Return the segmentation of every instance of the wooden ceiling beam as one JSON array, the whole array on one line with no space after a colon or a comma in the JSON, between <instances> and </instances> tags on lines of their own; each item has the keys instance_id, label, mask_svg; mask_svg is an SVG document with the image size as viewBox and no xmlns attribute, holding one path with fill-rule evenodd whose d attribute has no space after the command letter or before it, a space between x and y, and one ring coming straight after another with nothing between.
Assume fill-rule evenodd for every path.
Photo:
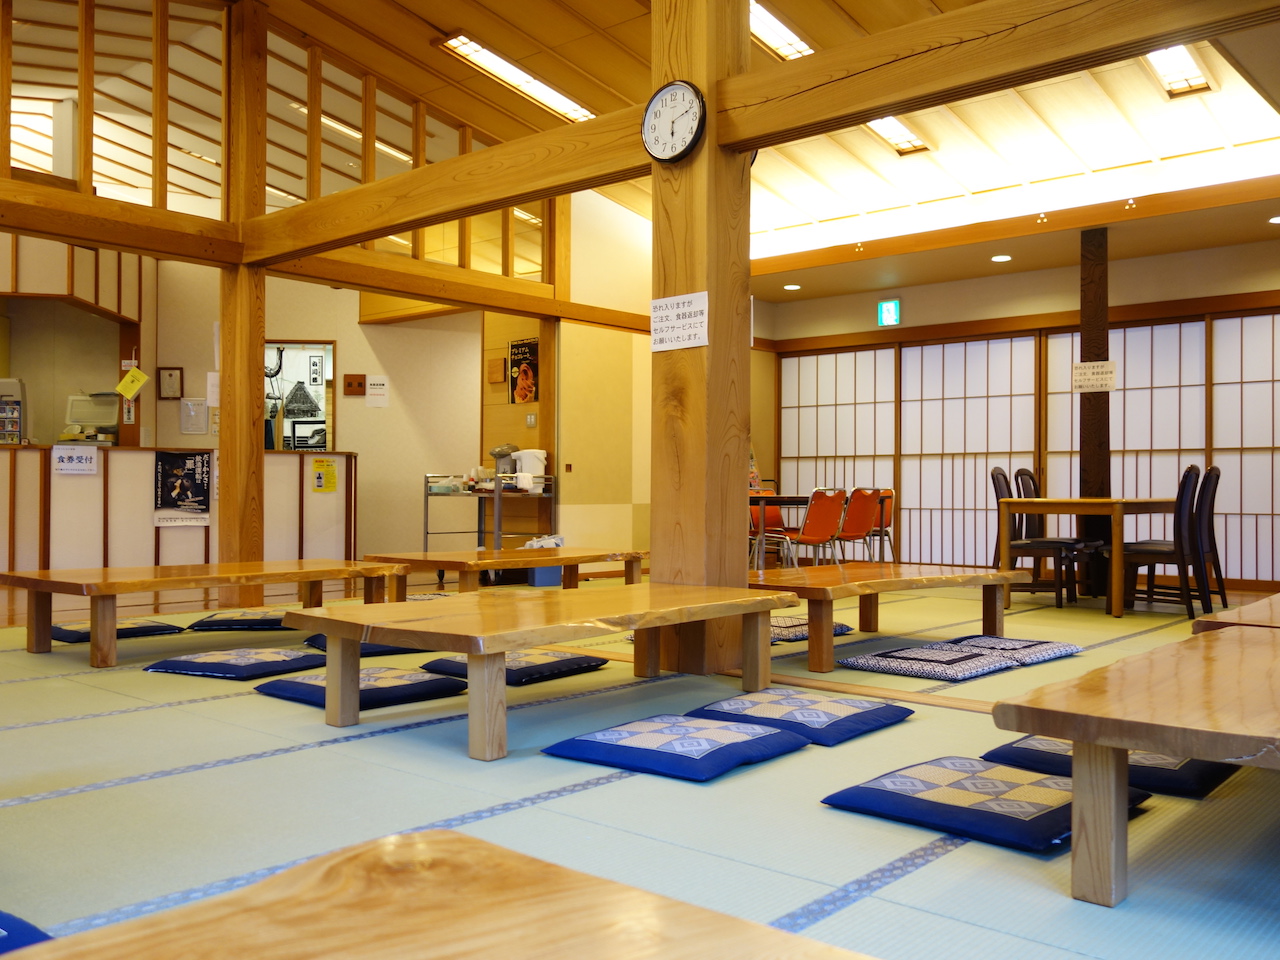
<instances>
[{"instance_id":1,"label":"wooden ceiling beam","mask_svg":"<svg viewBox=\"0 0 1280 960\"><path fill-rule=\"evenodd\" d=\"M177 213L16 180L0 178L0 230L61 241L212 265L234 264L243 261L242 247L235 225L188 214Z\"/></svg>"},{"instance_id":2,"label":"wooden ceiling beam","mask_svg":"<svg viewBox=\"0 0 1280 960\"><path fill-rule=\"evenodd\" d=\"M885 116L919 110L1146 54L1161 47L1197 41L1280 20L1280 5L1273 0L987 0L972 6L905 25L797 60L723 80L719 89L718 143L723 147L748 151L846 128Z\"/></svg>"}]
</instances>

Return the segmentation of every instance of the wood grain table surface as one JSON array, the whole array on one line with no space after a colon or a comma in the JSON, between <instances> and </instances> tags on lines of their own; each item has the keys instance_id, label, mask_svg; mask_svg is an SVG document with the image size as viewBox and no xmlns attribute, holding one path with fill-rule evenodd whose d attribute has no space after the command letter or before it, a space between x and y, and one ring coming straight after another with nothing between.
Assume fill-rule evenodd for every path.
<instances>
[{"instance_id":1,"label":"wood grain table surface","mask_svg":"<svg viewBox=\"0 0 1280 960\"><path fill-rule=\"evenodd\" d=\"M1280 593L1248 604L1198 617L1192 624L1192 633L1200 633L1229 626L1247 626L1273 628L1280 628Z\"/></svg>"},{"instance_id":2,"label":"wood grain table surface","mask_svg":"<svg viewBox=\"0 0 1280 960\"><path fill-rule=\"evenodd\" d=\"M625 582L629 584L640 582L642 561L649 557L649 552L642 550L619 550L591 547L548 547L550 548L483 549L366 554L364 560L405 565L410 571L451 570L459 573L458 592L469 592L479 589L479 574L483 571L553 566L563 566L562 587L570 590L578 586L579 565L587 563L623 561L625 570ZM391 577L389 600L402 601L406 596L406 576L401 574Z\"/></svg>"}]
</instances>

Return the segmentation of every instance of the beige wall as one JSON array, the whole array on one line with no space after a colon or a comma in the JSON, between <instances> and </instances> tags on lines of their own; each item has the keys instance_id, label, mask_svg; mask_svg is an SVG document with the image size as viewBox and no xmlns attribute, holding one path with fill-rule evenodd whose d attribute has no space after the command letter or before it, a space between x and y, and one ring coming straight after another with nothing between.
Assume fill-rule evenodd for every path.
<instances>
[{"instance_id":1,"label":"beige wall","mask_svg":"<svg viewBox=\"0 0 1280 960\"><path fill-rule=\"evenodd\" d=\"M207 375L217 369L218 354L215 329L219 319L219 271L215 268L172 261L161 261L157 266L155 353L155 366L183 368L183 392L188 397L207 398ZM180 401L158 400L153 384L146 388L155 410L154 445L160 447L217 447L218 439L214 432L212 412L210 418L210 431L206 434L181 434L179 424ZM151 375L156 371L144 367L144 371Z\"/></svg>"},{"instance_id":2,"label":"beige wall","mask_svg":"<svg viewBox=\"0 0 1280 960\"><path fill-rule=\"evenodd\" d=\"M776 480L778 476L777 441L778 409L777 382L777 355L771 351L752 349L751 354L751 400L750 407L751 429L751 446L761 478Z\"/></svg>"}]
</instances>

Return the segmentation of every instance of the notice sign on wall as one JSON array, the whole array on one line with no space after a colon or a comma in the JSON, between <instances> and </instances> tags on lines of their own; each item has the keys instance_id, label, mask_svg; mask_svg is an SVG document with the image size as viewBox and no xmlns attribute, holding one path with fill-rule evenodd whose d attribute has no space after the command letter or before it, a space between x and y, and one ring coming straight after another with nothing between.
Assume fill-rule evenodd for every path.
<instances>
[{"instance_id":1,"label":"notice sign on wall","mask_svg":"<svg viewBox=\"0 0 1280 960\"><path fill-rule=\"evenodd\" d=\"M684 295L659 299L651 301L651 351L656 352L708 345L708 293L704 291Z\"/></svg>"},{"instance_id":2,"label":"notice sign on wall","mask_svg":"<svg viewBox=\"0 0 1280 960\"><path fill-rule=\"evenodd\" d=\"M53 445L51 453L53 472L61 474L87 474L92 475L98 473L98 448L94 446L68 445Z\"/></svg>"},{"instance_id":3,"label":"notice sign on wall","mask_svg":"<svg viewBox=\"0 0 1280 960\"><path fill-rule=\"evenodd\" d=\"M328 493L337 491L337 475L336 458L312 458L312 492Z\"/></svg>"},{"instance_id":4,"label":"notice sign on wall","mask_svg":"<svg viewBox=\"0 0 1280 960\"><path fill-rule=\"evenodd\" d=\"M194 525L209 526L210 481L211 477L211 454L207 452L178 452L156 451L156 481L154 525L159 526Z\"/></svg>"},{"instance_id":5,"label":"notice sign on wall","mask_svg":"<svg viewBox=\"0 0 1280 960\"><path fill-rule=\"evenodd\" d=\"M1116 361L1075 362L1072 368L1072 393L1110 392L1115 390L1116 376Z\"/></svg>"}]
</instances>

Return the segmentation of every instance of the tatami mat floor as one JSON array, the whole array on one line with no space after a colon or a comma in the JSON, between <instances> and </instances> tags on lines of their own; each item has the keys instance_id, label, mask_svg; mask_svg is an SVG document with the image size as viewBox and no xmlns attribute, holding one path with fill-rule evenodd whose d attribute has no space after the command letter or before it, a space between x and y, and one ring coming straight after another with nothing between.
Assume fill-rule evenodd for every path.
<instances>
[{"instance_id":1,"label":"tatami mat floor","mask_svg":"<svg viewBox=\"0 0 1280 960\"><path fill-rule=\"evenodd\" d=\"M789 676L864 685L913 698L908 721L833 748L815 746L699 784L548 757L539 749L563 737L658 713L681 712L738 690L735 678L670 675L638 682L631 674L626 637L600 638L583 644L613 660L598 672L510 690L510 756L488 764L466 758L465 700L460 697L364 712L359 727L329 728L317 708L256 695L252 684L145 672L140 668L165 656L214 648L220 639L184 634L121 641L118 668L89 669L86 646L56 643L48 656L26 654L21 626L0 630L0 906L60 936L230 890L304 858L377 836L434 826L451 827L541 858L890 960L1069 960L1270 959L1280 951L1280 774L1244 769L1202 802L1156 795L1131 825L1130 898L1112 910L1069 899L1069 856L1028 854L826 807L818 801L833 791L908 764L950 754L975 756L1016 736L996 729L985 710L993 701L1189 635L1189 624L1172 606L1111 619L1094 600L1058 611L1048 597L1018 595L1005 623L1008 636L1080 643L1084 654L953 685L849 670L809 674L803 642L774 645L775 683ZM881 634L838 637L838 656L980 632L979 592L953 589L885 595L881 605ZM225 635L226 646L297 646L304 634L287 632ZM419 652L377 659L378 664L414 666L430 658ZM837 605L837 619L857 625L856 600ZM200 614L160 612L155 618L185 625Z\"/></svg>"}]
</instances>

